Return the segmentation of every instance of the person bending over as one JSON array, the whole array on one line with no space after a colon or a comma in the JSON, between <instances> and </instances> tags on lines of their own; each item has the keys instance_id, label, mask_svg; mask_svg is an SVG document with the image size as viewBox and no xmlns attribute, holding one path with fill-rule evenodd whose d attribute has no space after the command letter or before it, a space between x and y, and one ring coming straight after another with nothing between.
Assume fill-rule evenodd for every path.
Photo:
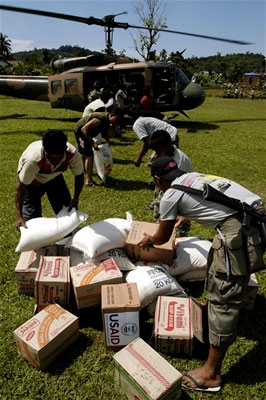
<instances>
[{"instance_id":1,"label":"person bending over","mask_svg":"<svg viewBox=\"0 0 266 400\"><path fill-rule=\"evenodd\" d=\"M123 111L118 108L109 113L107 112L98 112L92 113L82 118L76 123L75 130L75 135L78 146L78 150L82 157L84 168L86 175L86 185L90 187L96 186L96 183L92 180L93 170L93 149L97 151L98 149L98 143L94 139L97 135L101 134L105 138L106 142L110 144L110 137L114 136L114 126L120 123L120 122L123 117Z\"/></svg>"},{"instance_id":2,"label":"person bending over","mask_svg":"<svg viewBox=\"0 0 266 400\"><path fill-rule=\"evenodd\" d=\"M83 187L84 179L83 166L80 155L74 146L67 142L67 136L60 130L48 130L42 133L42 140L35 141L28 146L22 154L19 160L17 174L17 180L15 194L15 203L17 215L16 227L19 231L21 226L26 227L26 221L35 218L42 216L42 207L41 200L45 192L56 215L64 206L68 206L70 211L72 207L78 208L79 197ZM74 184L74 194L72 199L62 173L69 168L75 177Z\"/></svg>"},{"instance_id":3,"label":"person bending over","mask_svg":"<svg viewBox=\"0 0 266 400\"><path fill-rule=\"evenodd\" d=\"M248 229L243 223L243 215L237 211L226 206L205 199L199 194L173 188L177 184L189 188L202 190L204 184L209 184L227 195L241 193L250 198L253 206L262 211L264 207L261 198L235 182L225 178L193 172L187 173L179 169L176 162L171 157L163 156L153 161L151 168L151 172L156 184L164 193L160 205L160 221L157 233L152 236L145 234L143 239L139 242L139 246L147 246L160 245L168 241L178 218L177 226L187 219L193 220L209 228L216 229L217 233L213 240L208 259L206 282L206 290L208 317L209 339L209 351L207 361L199 368L183 373L183 385L189 389L208 392L216 392L220 390L222 381L221 367L228 348L236 340L236 329L242 301L246 291L251 271L259 270L253 267L264 268L262 244L258 242L259 234L258 228L252 221Z\"/></svg>"}]
</instances>

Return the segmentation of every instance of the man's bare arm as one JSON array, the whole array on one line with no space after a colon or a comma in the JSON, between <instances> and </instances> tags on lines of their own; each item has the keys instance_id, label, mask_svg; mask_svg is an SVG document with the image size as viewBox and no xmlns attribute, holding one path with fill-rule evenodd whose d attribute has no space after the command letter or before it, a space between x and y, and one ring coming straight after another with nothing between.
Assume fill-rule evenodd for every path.
<instances>
[{"instance_id":1,"label":"man's bare arm","mask_svg":"<svg viewBox=\"0 0 266 400\"><path fill-rule=\"evenodd\" d=\"M26 223L23 217L22 210L25 194L26 185L24 184L18 179L16 184L15 197L15 205L17 212L16 228L19 232L20 230L21 225L22 226L26 228Z\"/></svg>"}]
</instances>

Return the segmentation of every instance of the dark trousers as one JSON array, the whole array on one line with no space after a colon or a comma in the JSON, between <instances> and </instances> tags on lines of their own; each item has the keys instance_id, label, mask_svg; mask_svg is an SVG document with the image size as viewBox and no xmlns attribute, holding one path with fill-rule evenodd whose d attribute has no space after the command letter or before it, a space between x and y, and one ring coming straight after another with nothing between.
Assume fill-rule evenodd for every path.
<instances>
[{"instance_id":1,"label":"dark trousers","mask_svg":"<svg viewBox=\"0 0 266 400\"><path fill-rule=\"evenodd\" d=\"M45 193L46 193L53 210L56 214L65 206L69 205L71 201L71 196L64 179L62 174L56 177L48 182L39 186L32 184L26 186L25 197L22 210L23 217L26 221L35 218L42 216L42 208L41 199Z\"/></svg>"}]
</instances>

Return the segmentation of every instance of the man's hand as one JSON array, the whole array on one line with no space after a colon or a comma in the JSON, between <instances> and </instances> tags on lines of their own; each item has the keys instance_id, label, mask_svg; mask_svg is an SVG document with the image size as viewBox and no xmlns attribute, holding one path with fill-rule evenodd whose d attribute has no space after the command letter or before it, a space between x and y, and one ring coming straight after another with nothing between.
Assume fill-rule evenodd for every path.
<instances>
[{"instance_id":1,"label":"man's hand","mask_svg":"<svg viewBox=\"0 0 266 400\"><path fill-rule=\"evenodd\" d=\"M74 209L78 210L78 204L79 200L74 198L71 200L69 207L68 208L69 213L72 209L72 208L76 208Z\"/></svg>"},{"instance_id":2,"label":"man's hand","mask_svg":"<svg viewBox=\"0 0 266 400\"><path fill-rule=\"evenodd\" d=\"M178 217L175 224L175 228L179 228L182 224L188 221L188 219L182 216L178 216Z\"/></svg>"},{"instance_id":3,"label":"man's hand","mask_svg":"<svg viewBox=\"0 0 266 400\"><path fill-rule=\"evenodd\" d=\"M20 233L20 228L22 227L27 228L26 223L26 222L23 217L18 217L16 223L16 228Z\"/></svg>"},{"instance_id":4,"label":"man's hand","mask_svg":"<svg viewBox=\"0 0 266 400\"><path fill-rule=\"evenodd\" d=\"M147 246L146 247L149 245L147 243L151 237L149 234L145 233L143 233L144 237L143 238L138 244L138 246L143 247Z\"/></svg>"},{"instance_id":5,"label":"man's hand","mask_svg":"<svg viewBox=\"0 0 266 400\"><path fill-rule=\"evenodd\" d=\"M99 149L98 144L97 143L93 141L92 146L95 151L98 151Z\"/></svg>"}]
</instances>

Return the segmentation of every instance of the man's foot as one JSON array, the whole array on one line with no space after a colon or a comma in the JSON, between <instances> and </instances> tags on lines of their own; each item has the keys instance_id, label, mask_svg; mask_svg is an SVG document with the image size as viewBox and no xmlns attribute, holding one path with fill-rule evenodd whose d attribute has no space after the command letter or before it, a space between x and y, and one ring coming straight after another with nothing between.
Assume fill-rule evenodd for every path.
<instances>
[{"instance_id":1,"label":"man's foot","mask_svg":"<svg viewBox=\"0 0 266 400\"><path fill-rule=\"evenodd\" d=\"M201 367L197 369L191 371L187 371L183 373L182 382L182 386L188 389L198 391L206 392L215 393L221 390L221 379L220 375L215 377L215 378L208 377L203 375Z\"/></svg>"},{"instance_id":2,"label":"man's foot","mask_svg":"<svg viewBox=\"0 0 266 400\"><path fill-rule=\"evenodd\" d=\"M154 208L154 203L152 202L148 204L145 206L145 209L149 210L153 210Z\"/></svg>"},{"instance_id":3,"label":"man's foot","mask_svg":"<svg viewBox=\"0 0 266 400\"><path fill-rule=\"evenodd\" d=\"M86 182L86 186L88 187L92 187L99 186L96 182L92 181L90 182Z\"/></svg>"}]
</instances>

